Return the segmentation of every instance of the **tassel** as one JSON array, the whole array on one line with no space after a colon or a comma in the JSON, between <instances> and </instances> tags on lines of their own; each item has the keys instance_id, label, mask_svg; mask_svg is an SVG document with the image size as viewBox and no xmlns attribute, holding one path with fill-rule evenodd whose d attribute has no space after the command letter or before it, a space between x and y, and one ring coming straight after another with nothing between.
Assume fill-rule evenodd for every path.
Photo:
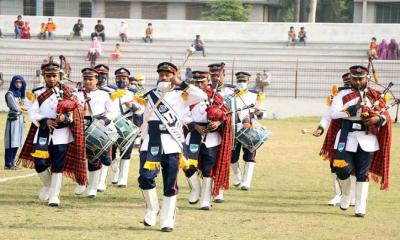
<instances>
[{"instance_id":1,"label":"tassel","mask_svg":"<svg viewBox=\"0 0 400 240\"><path fill-rule=\"evenodd\" d=\"M339 91L337 85L334 84L334 86L333 84L331 90L332 96L337 96L337 95Z\"/></svg>"},{"instance_id":2,"label":"tassel","mask_svg":"<svg viewBox=\"0 0 400 240\"><path fill-rule=\"evenodd\" d=\"M181 98L185 101L187 101L189 97L189 93L186 91L184 91L181 96L183 97Z\"/></svg>"},{"instance_id":3,"label":"tassel","mask_svg":"<svg viewBox=\"0 0 400 240\"><path fill-rule=\"evenodd\" d=\"M333 165L334 167L343 168L348 166L348 163L344 160L335 159L333 163Z\"/></svg>"},{"instance_id":4,"label":"tassel","mask_svg":"<svg viewBox=\"0 0 400 240\"><path fill-rule=\"evenodd\" d=\"M189 165L192 166L196 167L197 169L198 165L198 160L193 159L189 159Z\"/></svg>"},{"instance_id":5,"label":"tassel","mask_svg":"<svg viewBox=\"0 0 400 240\"><path fill-rule=\"evenodd\" d=\"M185 170L189 168L190 166L189 162L182 153L179 153L179 167Z\"/></svg>"},{"instance_id":6,"label":"tassel","mask_svg":"<svg viewBox=\"0 0 400 240\"><path fill-rule=\"evenodd\" d=\"M34 94L30 92L26 92L26 96L29 101L33 102L36 98Z\"/></svg>"},{"instance_id":7,"label":"tassel","mask_svg":"<svg viewBox=\"0 0 400 240\"><path fill-rule=\"evenodd\" d=\"M156 162L146 161L144 165L144 168L151 171L158 170L160 169L160 162Z\"/></svg>"},{"instance_id":8,"label":"tassel","mask_svg":"<svg viewBox=\"0 0 400 240\"><path fill-rule=\"evenodd\" d=\"M137 95L135 95L134 98L135 101L139 104L143 106L145 106L147 104L147 100L141 96Z\"/></svg>"},{"instance_id":9,"label":"tassel","mask_svg":"<svg viewBox=\"0 0 400 240\"><path fill-rule=\"evenodd\" d=\"M258 105L264 102L266 98L266 97L265 93L262 92L258 94L257 99L258 100L256 100Z\"/></svg>"},{"instance_id":10,"label":"tassel","mask_svg":"<svg viewBox=\"0 0 400 240\"><path fill-rule=\"evenodd\" d=\"M332 95L329 95L326 100L326 102L327 106L331 106L332 105L333 97Z\"/></svg>"},{"instance_id":11,"label":"tassel","mask_svg":"<svg viewBox=\"0 0 400 240\"><path fill-rule=\"evenodd\" d=\"M390 101L391 99L391 96L390 95L386 93L384 96L384 100L387 105Z\"/></svg>"},{"instance_id":12,"label":"tassel","mask_svg":"<svg viewBox=\"0 0 400 240\"><path fill-rule=\"evenodd\" d=\"M113 101L118 98L122 97L126 94L126 90L124 90L118 89L120 90L117 90L114 92L110 94L112 101Z\"/></svg>"},{"instance_id":13,"label":"tassel","mask_svg":"<svg viewBox=\"0 0 400 240\"><path fill-rule=\"evenodd\" d=\"M49 156L49 152L47 151L37 150L36 149L34 153L31 153L31 157L32 156L36 158L47 159L51 156Z\"/></svg>"}]
</instances>

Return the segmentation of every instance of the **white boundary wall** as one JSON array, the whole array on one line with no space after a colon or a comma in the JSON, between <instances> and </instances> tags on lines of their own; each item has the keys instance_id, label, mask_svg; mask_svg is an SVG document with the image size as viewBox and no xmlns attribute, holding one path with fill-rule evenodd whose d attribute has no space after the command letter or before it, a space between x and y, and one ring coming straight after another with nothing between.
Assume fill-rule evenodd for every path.
<instances>
[{"instance_id":1,"label":"white boundary wall","mask_svg":"<svg viewBox=\"0 0 400 240\"><path fill-rule=\"evenodd\" d=\"M164 39L179 39L184 40L193 39L196 34L200 34L205 41L210 40L246 41L267 42L286 41L288 28L293 25L298 32L300 26L304 26L308 34L308 40L311 42L338 42L343 43L350 42L369 42L371 37L374 36L378 39L386 38L387 39L400 37L400 24L363 24L341 23L262 23L249 22L247 23L237 22L221 22L199 21L169 20L149 20L127 19L129 29L129 38L139 38L143 36L148 22L152 22L155 29L155 38ZM55 35L68 35L79 17L52 17L58 28ZM13 23L16 19L16 15L0 15L0 27L4 34L10 35L14 33ZM113 38L118 38L118 29L121 19L102 19L106 29L106 37ZM23 16L23 20L30 22L31 28L31 35L34 36L38 33L41 22L46 22L48 17L38 16ZM85 26L84 31L86 37L93 30L98 18L82 18Z\"/></svg>"}]
</instances>

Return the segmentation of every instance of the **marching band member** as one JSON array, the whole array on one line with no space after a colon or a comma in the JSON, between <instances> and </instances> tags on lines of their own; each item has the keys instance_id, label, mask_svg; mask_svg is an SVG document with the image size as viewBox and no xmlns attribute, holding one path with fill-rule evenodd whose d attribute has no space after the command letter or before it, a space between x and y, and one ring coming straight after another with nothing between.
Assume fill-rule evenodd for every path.
<instances>
[{"instance_id":1,"label":"marching band member","mask_svg":"<svg viewBox=\"0 0 400 240\"><path fill-rule=\"evenodd\" d=\"M319 124L317 128L313 133L314 137L319 137L325 132L330 133L331 124L333 125L337 124L338 119L332 121L331 116L331 108L333 99L339 92L344 90L351 89L350 84L350 73L346 73L342 75L343 86L338 88L334 84L332 87L332 93L328 96L327 103L329 107L321 119ZM328 205L335 206L340 203L341 197L341 190L338 182L336 172L335 174L335 169L332 165L333 161L333 158L327 155L321 150L320 154L325 159L330 161L330 165L333 187L335 195L328 203ZM352 187L351 185L351 203L350 205L354 206L355 202L355 186L356 180L355 176L350 175ZM325 143L329 140L326 138L333 138L337 137L328 133L325 138L324 143Z\"/></svg>"},{"instance_id":2,"label":"marching band member","mask_svg":"<svg viewBox=\"0 0 400 240\"><path fill-rule=\"evenodd\" d=\"M161 231L168 232L172 231L174 227L176 202L178 193L177 176L181 164L187 167L187 163L182 154L184 150L184 138L181 123L184 113L186 107L200 102L208 98L203 91L180 80L176 77L177 67L171 63L164 62L157 65L157 70L159 77L157 88L150 91L145 95L147 100L144 115L144 124L142 134L143 141L140 150L140 166L138 182L143 194L146 205L146 212L144 218L144 226L152 226L156 224L156 219L159 208L155 179L161 168L164 186L162 207L160 213L160 221ZM172 84L180 87L183 90L173 90Z\"/></svg>"},{"instance_id":3,"label":"marching band member","mask_svg":"<svg viewBox=\"0 0 400 240\"><path fill-rule=\"evenodd\" d=\"M366 213L366 204L369 184L368 179L368 174L371 174L372 179L376 181L380 181L381 189L388 189L388 178L390 154L391 132L391 119L388 111L380 111L386 107L384 99L379 92L367 86L368 78L368 69L362 66L353 66L350 68L351 84L352 89L340 91L333 101L331 109L331 115L332 119L341 119L340 124L331 131L336 137L335 141L330 141L323 150L334 157L333 165L336 169L336 173L342 190L342 195L340 206L341 210L347 210L351 202L350 189L351 185L350 176L354 170L357 179L356 186L355 217L364 217Z\"/></svg>"},{"instance_id":4,"label":"marching band member","mask_svg":"<svg viewBox=\"0 0 400 240\"><path fill-rule=\"evenodd\" d=\"M72 98L72 89L66 86L59 80L60 66L53 62L41 66L42 72L45 80L46 86L35 90L37 97L28 111L33 123L31 126L20 156L18 162L25 167L34 168L39 176L43 186L39 193L39 200L48 200L49 206L59 206L60 202L59 196L62 183L62 177L63 173L71 178L79 184L84 185L87 181L86 170L85 147L83 124L83 117L78 107L77 101Z\"/></svg>"},{"instance_id":5,"label":"marching band member","mask_svg":"<svg viewBox=\"0 0 400 240\"><path fill-rule=\"evenodd\" d=\"M115 70L116 82L118 89L117 91L122 93L118 98L113 101L114 105L113 108L118 110L118 117L126 117L132 121L133 116L136 115L141 116L143 113L144 107L138 103L135 99L134 93L128 89L129 85L129 77L130 73L127 69L123 67ZM119 167L114 174L116 176L118 172L118 177L117 186L122 188L127 186L128 177L130 162L131 155L134 143L129 145L129 146L126 152L122 155L119 163ZM112 151L112 159L115 160L117 147L114 144ZM116 177L113 176L113 183L115 183Z\"/></svg>"},{"instance_id":6,"label":"marching band member","mask_svg":"<svg viewBox=\"0 0 400 240\"><path fill-rule=\"evenodd\" d=\"M224 70L225 64L223 63L214 63L208 65L211 84L212 89L216 88L216 91L224 98L234 93L234 90L235 86L233 85L224 83L225 75L225 68ZM215 192L213 193L218 192L218 194L213 196L214 198L214 202L216 203L220 203L224 202L223 191L224 193L224 187L222 187L217 191L212 191ZM225 187L226 190L229 186L229 182L228 184L223 184Z\"/></svg>"},{"instance_id":7,"label":"marching band member","mask_svg":"<svg viewBox=\"0 0 400 240\"><path fill-rule=\"evenodd\" d=\"M95 69L89 68L85 68L81 70L83 79L83 84L84 88L76 94L85 111L84 117L86 121L86 128L90 125L93 120L103 120L105 124L109 124L113 118L112 105L112 101L109 92L98 88L98 73ZM87 188L87 196L91 198L95 197L97 193L102 171L101 169L106 168L105 172L107 173L107 170L111 163L111 151L109 154L104 156L96 163L88 162L89 180ZM83 193L85 186L81 186L74 192L78 195ZM105 191L106 186L102 187Z\"/></svg>"},{"instance_id":8,"label":"marching band member","mask_svg":"<svg viewBox=\"0 0 400 240\"><path fill-rule=\"evenodd\" d=\"M226 113L229 109L224 105L222 96L218 93L216 93L209 87L208 72L194 71L192 73L194 85L203 90L207 94L208 99L199 103L190 106L190 116L192 121L188 125L190 131L186 138L186 143L188 147L188 152L190 168L185 171L186 176L191 187L191 192L189 198L189 203L194 204L200 199L200 209L208 211L211 207L210 201L212 193L213 181L213 176L218 180L221 173L229 172L230 154L231 153L230 124L223 124L226 118ZM203 183L201 188L199 176L197 172L197 167L201 171L203 178ZM217 161L221 162L225 160L225 168L217 168ZM224 154L223 149L229 149ZM217 186L216 189L220 189L221 186ZM224 145L220 148L221 143Z\"/></svg>"},{"instance_id":9,"label":"marching band member","mask_svg":"<svg viewBox=\"0 0 400 240\"><path fill-rule=\"evenodd\" d=\"M244 110L237 113L236 118L237 125L235 130L236 132L243 128L252 128L252 122L256 119L262 119L263 115L263 99L262 95L253 92L248 90L248 83L251 75L246 72L238 72L234 75L236 75L237 88L239 92L235 94L232 100L236 108L240 108L248 106L252 104L255 104L255 109ZM234 178L233 182L234 186L239 186L243 190L249 190L251 182L255 164L256 151L252 152L242 146L242 144L235 140L235 145L232 154L231 166L233 170ZM242 179L238 159L239 161L240 152L243 147L243 159L245 162L243 177Z\"/></svg>"}]
</instances>

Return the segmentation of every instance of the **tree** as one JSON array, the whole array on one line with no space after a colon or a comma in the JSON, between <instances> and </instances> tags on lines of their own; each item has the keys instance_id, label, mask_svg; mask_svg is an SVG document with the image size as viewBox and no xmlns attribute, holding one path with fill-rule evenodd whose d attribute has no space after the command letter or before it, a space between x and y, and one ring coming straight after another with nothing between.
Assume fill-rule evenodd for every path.
<instances>
[{"instance_id":1,"label":"tree","mask_svg":"<svg viewBox=\"0 0 400 240\"><path fill-rule=\"evenodd\" d=\"M240 21L245 22L249 21L251 9L251 7L243 5L240 1L236 0L216 0L214 1L210 1L207 3L208 11L203 13L203 19L211 21Z\"/></svg>"},{"instance_id":2,"label":"tree","mask_svg":"<svg viewBox=\"0 0 400 240\"><path fill-rule=\"evenodd\" d=\"M317 10L317 22L353 22L354 1L352 0L319 0Z\"/></svg>"},{"instance_id":3,"label":"tree","mask_svg":"<svg viewBox=\"0 0 400 240\"><path fill-rule=\"evenodd\" d=\"M316 18L317 6L317 0L311 0L310 5L310 10L308 20L308 22L315 23Z\"/></svg>"}]
</instances>

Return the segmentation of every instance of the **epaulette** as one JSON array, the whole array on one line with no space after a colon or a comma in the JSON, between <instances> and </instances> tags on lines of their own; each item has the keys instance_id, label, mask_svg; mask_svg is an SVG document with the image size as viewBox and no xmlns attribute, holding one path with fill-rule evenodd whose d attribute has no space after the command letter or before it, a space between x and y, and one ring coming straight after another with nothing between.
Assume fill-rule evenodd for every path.
<instances>
[{"instance_id":1,"label":"epaulette","mask_svg":"<svg viewBox=\"0 0 400 240\"><path fill-rule=\"evenodd\" d=\"M145 97L143 96L135 95L134 98L137 103L143 106L146 105L147 101Z\"/></svg>"},{"instance_id":2,"label":"epaulette","mask_svg":"<svg viewBox=\"0 0 400 240\"><path fill-rule=\"evenodd\" d=\"M264 102L266 97L265 93L264 92L260 92L256 91L258 92L257 95L257 100L258 104L260 104Z\"/></svg>"},{"instance_id":3,"label":"epaulette","mask_svg":"<svg viewBox=\"0 0 400 240\"><path fill-rule=\"evenodd\" d=\"M106 88L98 88L99 90L104 91L110 94L112 91Z\"/></svg>"},{"instance_id":4,"label":"epaulette","mask_svg":"<svg viewBox=\"0 0 400 240\"><path fill-rule=\"evenodd\" d=\"M110 93L110 96L112 100L113 101L118 98L122 97L126 94L126 90L116 90L118 91L113 91L115 92Z\"/></svg>"},{"instance_id":5,"label":"epaulette","mask_svg":"<svg viewBox=\"0 0 400 240\"><path fill-rule=\"evenodd\" d=\"M35 88L32 90L32 93L36 93L35 92L44 88L44 86L39 87Z\"/></svg>"}]
</instances>

